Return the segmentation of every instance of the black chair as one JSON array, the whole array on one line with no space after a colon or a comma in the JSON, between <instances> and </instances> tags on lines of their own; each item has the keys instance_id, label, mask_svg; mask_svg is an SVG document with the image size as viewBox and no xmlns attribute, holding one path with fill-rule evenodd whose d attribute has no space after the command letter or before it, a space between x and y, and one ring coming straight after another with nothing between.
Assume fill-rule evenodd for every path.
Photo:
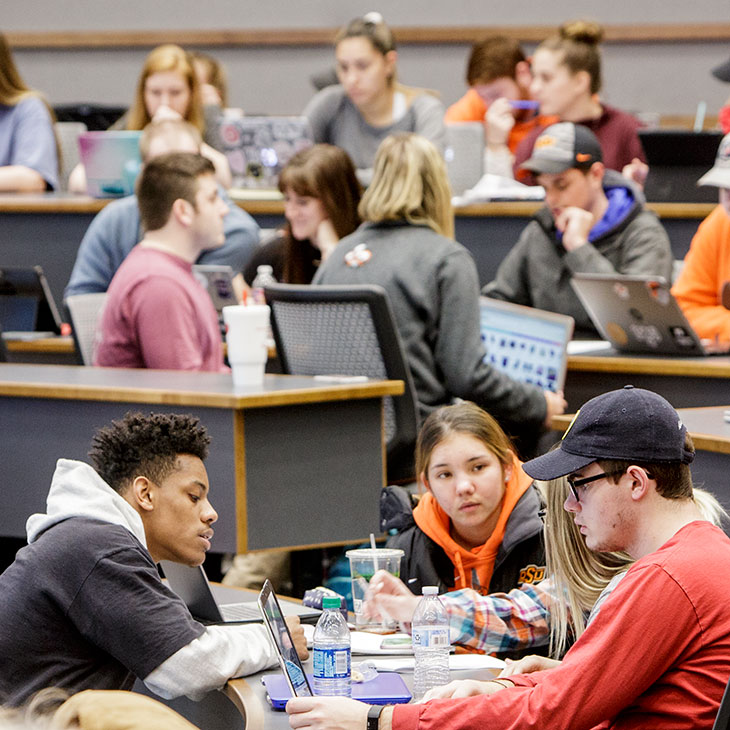
<instances>
[{"instance_id":1,"label":"black chair","mask_svg":"<svg viewBox=\"0 0 730 730\"><path fill-rule=\"evenodd\" d=\"M730 680L727 685L713 726L713 730L730 730Z\"/></svg>"},{"instance_id":2,"label":"black chair","mask_svg":"<svg viewBox=\"0 0 730 730\"><path fill-rule=\"evenodd\" d=\"M413 453L418 428L417 401L411 375L385 289L377 286L315 286L278 284L265 288L266 299L271 308L271 321L282 373L302 375L350 375L381 379L396 379L405 382L405 393L399 397L386 397L384 406L387 453L387 476L390 483L413 480L415 476Z\"/></svg>"}]
</instances>

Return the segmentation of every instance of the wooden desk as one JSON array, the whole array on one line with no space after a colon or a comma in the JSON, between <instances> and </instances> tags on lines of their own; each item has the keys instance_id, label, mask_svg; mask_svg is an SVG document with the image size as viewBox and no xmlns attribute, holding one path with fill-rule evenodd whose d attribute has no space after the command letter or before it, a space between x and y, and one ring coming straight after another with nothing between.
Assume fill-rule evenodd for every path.
<instances>
[{"instance_id":1,"label":"wooden desk","mask_svg":"<svg viewBox=\"0 0 730 730\"><path fill-rule=\"evenodd\" d=\"M727 401L730 397L730 356L714 356L689 358L658 356L626 355L610 350L591 354L573 355L569 357L565 390L569 411L574 412L587 400L604 392L630 384L657 392L670 401L675 408L699 406L708 406Z\"/></svg>"},{"instance_id":2,"label":"wooden desk","mask_svg":"<svg viewBox=\"0 0 730 730\"><path fill-rule=\"evenodd\" d=\"M69 278L80 242L92 219L109 201L80 196L47 193L34 195L18 194L0 194L0 265L29 266L40 264L44 268L54 296L59 303ZM470 250L476 261L481 284L491 281L500 262L517 240L522 230L540 203L515 201L479 204L457 209L455 222L456 238ZM649 204L650 208L660 215L670 237L675 258L683 258L689 247L690 241L700 222L715 206L708 204ZM279 227L283 222L283 200L248 198L237 203L254 216L262 228Z\"/></svg>"},{"instance_id":3,"label":"wooden desk","mask_svg":"<svg viewBox=\"0 0 730 730\"><path fill-rule=\"evenodd\" d=\"M213 549L217 552L355 542L378 530L378 496L384 482L383 396L403 393L402 381L378 381L341 385L326 384L308 377L267 375L263 386L234 390L229 374L97 368L70 366L1 364L0 369L0 460L5 498L0 536L22 537L27 516L43 509L57 458L86 459L94 430L131 410L194 413L207 428L213 440L207 464L211 485L211 499L219 515Z\"/></svg>"},{"instance_id":4,"label":"wooden desk","mask_svg":"<svg viewBox=\"0 0 730 730\"><path fill-rule=\"evenodd\" d=\"M28 339L22 338L11 338L3 335L10 362L19 363L59 364L70 365L76 364L76 353L73 339L70 335Z\"/></svg>"}]
</instances>

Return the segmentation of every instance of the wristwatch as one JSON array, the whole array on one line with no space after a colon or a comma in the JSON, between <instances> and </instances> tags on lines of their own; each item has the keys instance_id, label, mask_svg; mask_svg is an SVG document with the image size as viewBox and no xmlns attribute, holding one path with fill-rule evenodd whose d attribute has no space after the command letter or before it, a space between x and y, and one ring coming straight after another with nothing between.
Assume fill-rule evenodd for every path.
<instances>
[{"instance_id":1,"label":"wristwatch","mask_svg":"<svg viewBox=\"0 0 730 730\"><path fill-rule=\"evenodd\" d=\"M385 705L374 705L369 708L367 716L367 730L378 730L379 724L379 719L380 715L385 708Z\"/></svg>"}]
</instances>

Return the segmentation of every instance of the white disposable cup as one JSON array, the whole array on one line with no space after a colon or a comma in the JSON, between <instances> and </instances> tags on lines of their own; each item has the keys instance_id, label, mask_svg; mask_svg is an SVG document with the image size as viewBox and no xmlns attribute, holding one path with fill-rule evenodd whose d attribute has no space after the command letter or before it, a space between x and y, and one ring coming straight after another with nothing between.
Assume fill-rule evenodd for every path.
<instances>
[{"instance_id":1,"label":"white disposable cup","mask_svg":"<svg viewBox=\"0 0 730 730\"><path fill-rule=\"evenodd\" d=\"M268 356L268 345L270 309L268 305L232 305L223 308L223 316L226 327L226 339L228 360L232 370L234 387L243 386L255 386L263 384L266 363Z\"/></svg>"}]
</instances>

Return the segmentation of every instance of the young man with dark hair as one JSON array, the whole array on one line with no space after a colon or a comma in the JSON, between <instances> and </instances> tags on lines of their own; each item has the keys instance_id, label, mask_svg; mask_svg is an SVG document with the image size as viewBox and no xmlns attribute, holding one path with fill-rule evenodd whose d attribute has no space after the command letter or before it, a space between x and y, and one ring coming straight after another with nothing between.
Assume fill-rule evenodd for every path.
<instances>
[{"instance_id":1,"label":"young man with dark hair","mask_svg":"<svg viewBox=\"0 0 730 730\"><path fill-rule=\"evenodd\" d=\"M192 266L202 251L221 246L224 240L223 221L228 209L219 194L211 161L197 153L179 152L157 156L146 164L137 183L137 195L141 221L146 234L118 269L110 285L97 336L94 365L117 367L217 371L224 370L222 342L217 314L209 295L192 274Z\"/></svg>"},{"instance_id":2,"label":"young man with dark hair","mask_svg":"<svg viewBox=\"0 0 730 730\"><path fill-rule=\"evenodd\" d=\"M595 327L570 285L573 273L634 274L671 279L673 260L668 236L655 214L645 208L643 195L628 178L603 167L601 146L592 131L580 125L566 122L551 125L537 138L531 158L521 166L535 173L539 184L545 188L545 205L523 231L518 241L501 263L494 279L481 291L486 296L573 316L577 330L595 336Z\"/></svg>"},{"instance_id":3,"label":"young man with dark hair","mask_svg":"<svg viewBox=\"0 0 730 730\"><path fill-rule=\"evenodd\" d=\"M529 90L532 79L530 64L517 40L506 36L496 35L484 39L473 46L468 60L466 79L470 88L464 96L447 109L444 119L445 123L477 121L485 123L486 145L486 171L512 178L512 161L515 151L523 139L533 130L556 122L558 117L539 115L537 103L529 104L531 100Z\"/></svg>"},{"instance_id":4,"label":"young man with dark hair","mask_svg":"<svg viewBox=\"0 0 730 730\"><path fill-rule=\"evenodd\" d=\"M194 416L131 413L97 432L89 455L94 467L79 461L59 459L47 501L47 513L32 515L27 522L28 546L19 551L15 561L0 577L0 667L0 702L17 706L43 687L57 686L72 693L85 689L130 689L136 675L155 693L168 698L184 695L194 698L223 685L230 677L257 672L276 661L263 625L205 627L193 619L184 603L161 582L155 564L164 559L195 566L202 564L209 548L217 515L210 502L208 476L204 465L210 438ZM298 651L306 656L303 634L297 620L290 621Z\"/></svg>"},{"instance_id":5,"label":"young man with dark hair","mask_svg":"<svg viewBox=\"0 0 730 730\"><path fill-rule=\"evenodd\" d=\"M590 550L627 552L636 561L601 606L601 610L566 655L559 667L530 674L518 674L486 682L453 682L426 695L425 703L391 708L363 708L344 698L298 698L288 703L291 727L402 730L437 727L446 730L523 730L541 728L678 730L682 728L711 728L730 673L730 614L727 610L727 597L730 593L730 540L719 528L704 520L694 501L689 466L695 454L678 414L665 399L649 391L628 386L589 400L577 413L557 449L522 465L532 478L545 481L567 476L572 492L563 505L573 516ZM605 469L619 461L618 471L610 473Z\"/></svg>"}]
</instances>

